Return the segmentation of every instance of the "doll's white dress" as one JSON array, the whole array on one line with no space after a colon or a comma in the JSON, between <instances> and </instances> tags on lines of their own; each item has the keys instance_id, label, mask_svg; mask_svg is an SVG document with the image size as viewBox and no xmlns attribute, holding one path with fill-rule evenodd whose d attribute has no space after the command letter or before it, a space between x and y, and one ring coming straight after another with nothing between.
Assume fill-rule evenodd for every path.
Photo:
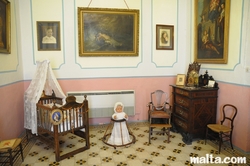
<instances>
[{"instance_id":1,"label":"doll's white dress","mask_svg":"<svg viewBox=\"0 0 250 166\"><path fill-rule=\"evenodd\" d=\"M128 129L126 123L126 121L122 121L124 122L114 122L114 124L110 138L108 139L108 143L114 145L123 145L127 144L131 142L131 140ZM125 114L126 116L125 112L123 112L117 113L115 109L116 109L116 106L114 110L115 112L112 116L113 120L115 115L116 117L115 121L116 120L118 120L125 119ZM128 119L128 118L126 119L127 121Z\"/></svg>"}]
</instances>

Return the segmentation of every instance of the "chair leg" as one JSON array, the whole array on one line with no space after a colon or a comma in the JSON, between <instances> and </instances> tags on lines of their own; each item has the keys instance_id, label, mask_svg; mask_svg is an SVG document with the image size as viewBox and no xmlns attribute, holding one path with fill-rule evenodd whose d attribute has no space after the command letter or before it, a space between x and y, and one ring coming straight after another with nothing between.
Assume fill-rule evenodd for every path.
<instances>
[{"instance_id":1,"label":"chair leg","mask_svg":"<svg viewBox=\"0 0 250 166\"><path fill-rule=\"evenodd\" d=\"M149 127L149 142L151 145L151 137L152 129L153 128Z\"/></svg>"},{"instance_id":2,"label":"chair leg","mask_svg":"<svg viewBox=\"0 0 250 166\"><path fill-rule=\"evenodd\" d=\"M230 134L230 143L232 150L234 150L232 142L232 131Z\"/></svg>"},{"instance_id":3,"label":"chair leg","mask_svg":"<svg viewBox=\"0 0 250 166\"><path fill-rule=\"evenodd\" d=\"M12 149L10 149L8 150L10 158L9 161L10 159L10 165L13 166L13 160L12 153Z\"/></svg>"},{"instance_id":4,"label":"chair leg","mask_svg":"<svg viewBox=\"0 0 250 166\"><path fill-rule=\"evenodd\" d=\"M223 139L222 141L222 133L219 133L219 154L220 154L222 143Z\"/></svg>"},{"instance_id":5,"label":"chair leg","mask_svg":"<svg viewBox=\"0 0 250 166\"><path fill-rule=\"evenodd\" d=\"M23 152L22 143L20 143L19 147L20 145L20 150L22 161L24 161Z\"/></svg>"},{"instance_id":6,"label":"chair leg","mask_svg":"<svg viewBox=\"0 0 250 166\"><path fill-rule=\"evenodd\" d=\"M205 140L205 144L206 146L208 132L208 127L206 127L206 131Z\"/></svg>"},{"instance_id":7,"label":"chair leg","mask_svg":"<svg viewBox=\"0 0 250 166\"><path fill-rule=\"evenodd\" d=\"M170 128L167 129L168 142L169 144L170 140Z\"/></svg>"},{"instance_id":8,"label":"chair leg","mask_svg":"<svg viewBox=\"0 0 250 166\"><path fill-rule=\"evenodd\" d=\"M165 132L167 135L167 131L165 127L163 127L162 130L163 135L165 135Z\"/></svg>"}]
</instances>

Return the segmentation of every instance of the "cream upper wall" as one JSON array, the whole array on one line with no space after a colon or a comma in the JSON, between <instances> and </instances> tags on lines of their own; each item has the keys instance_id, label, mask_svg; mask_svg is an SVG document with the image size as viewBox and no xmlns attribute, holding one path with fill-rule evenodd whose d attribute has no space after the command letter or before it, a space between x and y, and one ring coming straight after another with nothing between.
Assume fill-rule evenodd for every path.
<instances>
[{"instance_id":1,"label":"cream upper wall","mask_svg":"<svg viewBox=\"0 0 250 166\"><path fill-rule=\"evenodd\" d=\"M181 73L186 73L188 64L193 61L193 17L192 19L194 1L190 0L178 0L174 1L170 0L128 0L124 1L110 0L97 0L91 1L74 0L70 1L58 0L38 0L34 1L30 0L22 0L22 4L17 0L12 0L12 8L17 9L12 11L14 20L12 28L13 34L16 38L12 39L12 44L15 51L21 51L21 56L17 53L12 56L0 55L1 63L6 62L11 65L2 65L0 73L1 76L0 83L2 85L22 80L28 80L32 79L36 68L35 64L36 60L49 59L57 78L90 78L113 77L169 76L172 76ZM127 9L126 3L130 9L136 9L140 10L140 16L139 57L78 57L78 30L77 7L85 7L118 8ZM248 53L249 51L249 32L242 26L250 24L248 18L250 6L248 0L231 0L230 26L229 49L229 64L202 64L201 74L205 73L205 69L218 81L249 86L250 84L250 73L247 73L245 68L250 66ZM60 21L61 33L61 51L37 51L37 21ZM155 24L174 25L174 50L156 50L155 47ZM22 79L22 68L24 75ZM14 35L17 31L19 35ZM20 44L15 46L15 42Z\"/></svg>"},{"instance_id":2,"label":"cream upper wall","mask_svg":"<svg viewBox=\"0 0 250 166\"><path fill-rule=\"evenodd\" d=\"M87 7L90 3L90 7L115 8L119 8L126 9L127 7L124 1L115 1L109 0L104 2L100 0L90 1L82 1L78 0L72 1L66 1L54 0L52 7L42 8L40 3L46 3L46 1L25 1L25 3L21 4L23 10L27 6L31 7L30 11L28 10L22 11L25 15L29 16L31 20L30 25L32 28L32 39L29 38L30 42L25 42L23 47L30 47L29 55L26 55L30 58L24 57L25 61L29 67L25 69L25 79L32 79L34 71L29 69L31 68L35 70L35 61L47 58L51 60L51 63L58 78L80 78L107 77L154 76L158 76L175 75L184 71L186 64L185 59L182 61L177 61L178 57L176 57L177 51L179 51L182 55L186 52L183 48L187 46L183 43L179 45L183 45L181 50L178 50L177 43L175 46L175 50L167 51L157 50L156 52L152 47L153 43L155 43L155 24L167 24L176 25L178 20L177 15L178 5L177 1L166 0L162 1L141 0L135 1L129 0L125 1L130 9L139 9L141 17L140 18L139 53L139 57L78 57L78 30L77 7ZM64 50L58 51L38 51L37 48L36 21L58 21L59 17L61 24L61 44ZM159 3L162 4L161 12L164 13L164 8L169 8L169 5L175 7L171 7L171 13L175 13L161 21L158 13L152 16L152 12L158 11ZM42 14L45 12L56 10L60 8L55 15ZM185 22L181 22L182 27L187 27ZM189 4L186 2L180 4L184 6ZM176 28L175 33L179 32ZM176 37L175 42L179 41ZM62 11L60 17L59 13ZM186 15L185 13L180 15ZM26 26L30 26L27 23Z\"/></svg>"},{"instance_id":3,"label":"cream upper wall","mask_svg":"<svg viewBox=\"0 0 250 166\"><path fill-rule=\"evenodd\" d=\"M11 19L10 18L11 26L11 33L10 38L11 36L11 42L10 46L11 48L11 52L10 54L6 54L0 53L0 86L2 85L11 83L23 80L23 67L20 55L20 42L19 29L17 28L19 24L20 23L18 18L16 16L18 15L19 11L18 7L15 5L17 4L12 1L10 1L10 5L11 9L10 11Z\"/></svg>"}]
</instances>

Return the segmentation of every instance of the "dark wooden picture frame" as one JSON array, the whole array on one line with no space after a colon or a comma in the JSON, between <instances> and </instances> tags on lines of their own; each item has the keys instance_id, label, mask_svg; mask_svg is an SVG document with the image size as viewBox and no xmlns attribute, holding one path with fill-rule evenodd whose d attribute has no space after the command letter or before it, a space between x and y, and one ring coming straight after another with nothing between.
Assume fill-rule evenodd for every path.
<instances>
[{"instance_id":1,"label":"dark wooden picture frame","mask_svg":"<svg viewBox=\"0 0 250 166\"><path fill-rule=\"evenodd\" d=\"M229 29L230 5L230 0L219 1L211 0L195 0L194 8L195 10L194 20L195 24L195 32L194 55L195 53L194 61L201 63L209 63L213 64L217 63L219 64L223 64L227 63L228 59L228 51Z\"/></svg>"},{"instance_id":2,"label":"dark wooden picture frame","mask_svg":"<svg viewBox=\"0 0 250 166\"><path fill-rule=\"evenodd\" d=\"M156 49L159 50L173 50L174 48L174 26L172 25L156 25Z\"/></svg>"},{"instance_id":3,"label":"dark wooden picture frame","mask_svg":"<svg viewBox=\"0 0 250 166\"><path fill-rule=\"evenodd\" d=\"M37 37L38 51L56 51L61 50L60 32L60 22L58 21L37 21Z\"/></svg>"},{"instance_id":4,"label":"dark wooden picture frame","mask_svg":"<svg viewBox=\"0 0 250 166\"><path fill-rule=\"evenodd\" d=\"M0 0L0 53L4 53L9 54L11 53L11 19L10 2L7 0Z\"/></svg>"},{"instance_id":5,"label":"dark wooden picture frame","mask_svg":"<svg viewBox=\"0 0 250 166\"><path fill-rule=\"evenodd\" d=\"M139 10L103 8L92 8L78 7L78 28L79 56L138 56L139 50Z\"/></svg>"}]
</instances>

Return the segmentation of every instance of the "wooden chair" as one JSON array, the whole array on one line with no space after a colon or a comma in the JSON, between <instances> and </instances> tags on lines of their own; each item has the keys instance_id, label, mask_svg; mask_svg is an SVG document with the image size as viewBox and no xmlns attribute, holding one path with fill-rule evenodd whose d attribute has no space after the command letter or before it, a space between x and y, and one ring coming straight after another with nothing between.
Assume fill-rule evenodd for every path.
<instances>
[{"instance_id":1,"label":"wooden chair","mask_svg":"<svg viewBox=\"0 0 250 166\"><path fill-rule=\"evenodd\" d=\"M171 107L167 101L167 93L161 90L157 90L151 93L151 100L148 105L149 111L148 109L149 127L149 143L151 143L151 136L153 133L153 129L156 128L160 128L162 133L167 135L168 137L168 142L170 142L170 128L172 127L171 124Z\"/></svg>"},{"instance_id":2,"label":"wooden chair","mask_svg":"<svg viewBox=\"0 0 250 166\"><path fill-rule=\"evenodd\" d=\"M233 131L234 125L234 120L237 114L237 108L233 105L229 104L225 104L224 106L223 104L222 110L223 116L221 121L220 124L208 124L206 129L206 133L205 144L208 137L211 137L215 139L218 139L219 145L219 152L220 154L222 143L228 141L229 141L232 149L233 151L232 138Z\"/></svg>"},{"instance_id":3,"label":"wooden chair","mask_svg":"<svg viewBox=\"0 0 250 166\"><path fill-rule=\"evenodd\" d=\"M9 165L13 166L14 163L19 156L20 154L23 162L24 160L23 153L22 142L21 144L22 139L20 138L15 138L17 139L5 140L1 141L0 144L0 163L2 163L4 165L8 163L9 163Z\"/></svg>"}]
</instances>

